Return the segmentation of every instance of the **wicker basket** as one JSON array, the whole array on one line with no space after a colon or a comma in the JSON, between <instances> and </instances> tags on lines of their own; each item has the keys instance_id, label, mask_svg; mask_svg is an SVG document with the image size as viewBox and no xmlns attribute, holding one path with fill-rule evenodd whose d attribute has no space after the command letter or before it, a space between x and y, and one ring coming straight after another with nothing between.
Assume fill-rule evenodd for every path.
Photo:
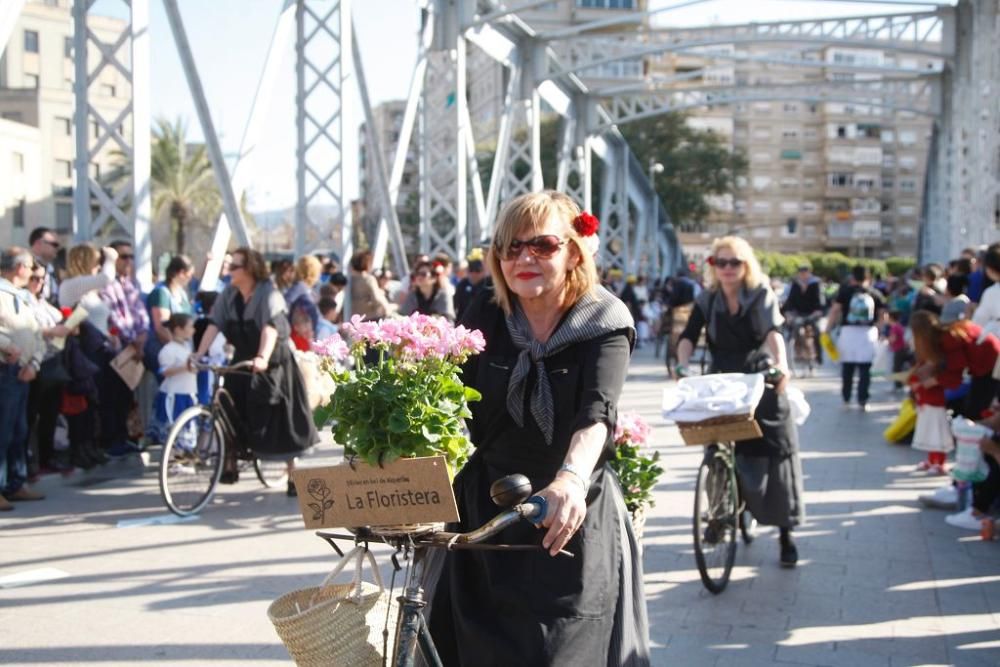
<instances>
[{"instance_id":1,"label":"wicker basket","mask_svg":"<svg viewBox=\"0 0 1000 667\"><path fill-rule=\"evenodd\" d=\"M267 613L279 636L296 664L302 667L382 667L384 651L388 657L392 654L398 614L398 605L385 588L373 556L363 547L357 547L343 558L319 586L300 589L281 596L270 605ZM349 563L356 563L353 581L346 584L329 584ZM376 583L362 581L362 565L366 554ZM384 640L383 630L388 628L388 642Z\"/></svg>"},{"instance_id":2,"label":"wicker basket","mask_svg":"<svg viewBox=\"0 0 1000 667\"><path fill-rule=\"evenodd\" d=\"M647 515L647 505L642 505L634 511L630 513L631 522L636 540L639 545L641 550L642 546L642 542Z\"/></svg>"},{"instance_id":3,"label":"wicker basket","mask_svg":"<svg viewBox=\"0 0 1000 667\"><path fill-rule=\"evenodd\" d=\"M752 413L742 415L720 416L697 422L677 422L677 426L686 445L701 445L721 442L749 440L761 437L762 432L758 424L753 418Z\"/></svg>"}]
</instances>

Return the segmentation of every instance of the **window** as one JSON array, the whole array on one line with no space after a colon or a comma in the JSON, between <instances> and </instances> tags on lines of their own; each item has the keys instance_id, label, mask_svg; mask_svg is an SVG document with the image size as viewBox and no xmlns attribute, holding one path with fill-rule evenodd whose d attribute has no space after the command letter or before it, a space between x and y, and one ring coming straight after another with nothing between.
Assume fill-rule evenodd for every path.
<instances>
[{"instance_id":1,"label":"window","mask_svg":"<svg viewBox=\"0 0 1000 667\"><path fill-rule=\"evenodd\" d=\"M828 175L828 184L832 187L848 187L852 186L854 181L852 173L835 172Z\"/></svg>"},{"instance_id":2,"label":"window","mask_svg":"<svg viewBox=\"0 0 1000 667\"><path fill-rule=\"evenodd\" d=\"M762 140L770 139L771 135L771 129L768 127L759 127L754 129L752 135L754 139L764 139Z\"/></svg>"},{"instance_id":3,"label":"window","mask_svg":"<svg viewBox=\"0 0 1000 667\"><path fill-rule=\"evenodd\" d=\"M783 231L783 235L788 236L795 236L797 232L797 226L798 222L795 217L789 217L786 221L784 230Z\"/></svg>"},{"instance_id":4,"label":"window","mask_svg":"<svg viewBox=\"0 0 1000 667\"><path fill-rule=\"evenodd\" d=\"M72 179L72 163L67 160L56 160L55 163L54 178L59 179Z\"/></svg>"},{"instance_id":5,"label":"window","mask_svg":"<svg viewBox=\"0 0 1000 667\"><path fill-rule=\"evenodd\" d=\"M912 179L901 179L899 185L900 190L903 192L916 192L916 181Z\"/></svg>"},{"instance_id":6,"label":"window","mask_svg":"<svg viewBox=\"0 0 1000 667\"><path fill-rule=\"evenodd\" d=\"M39 53L39 35L38 31L24 30L24 51L30 53Z\"/></svg>"},{"instance_id":7,"label":"window","mask_svg":"<svg viewBox=\"0 0 1000 667\"><path fill-rule=\"evenodd\" d=\"M60 202L56 204L56 232L61 233L71 232L73 225L73 213L72 204L68 203Z\"/></svg>"},{"instance_id":8,"label":"window","mask_svg":"<svg viewBox=\"0 0 1000 667\"><path fill-rule=\"evenodd\" d=\"M780 187L783 189L788 189L797 188L799 184L798 178L782 178L780 182Z\"/></svg>"},{"instance_id":9,"label":"window","mask_svg":"<svg viewBox=\"0 0 1000 667\"><path fill-rule=\"evenodd\" d=\"M577 0L576 5L583 8L608 9L632 9L634 5L634 0Z\"/></svg>"},{"instance_id":10,"label":"window","mask_svg":"<svg viewBox=\"0 0 1000 667\"><path fill-rule=\"evenodd\" d=\"M97 120L92 120L91 125L93 137L95 139L99 138L100 134L100 125Z\"/></svg>"},{"instance_id":11,"label":"window","mask_svg":"<svg viewBox=\"0 0 1000 667\"><path fill-rule=\"evenodd\" d=\"M771 210L771 202L757 200L753 202L752 207L753 212L758 213L769 213Z\"/></svg>"},{"instance_id":12,"label":"window","mask_svg":"<svg viewBox=\"0 0 1000 667\"><path fill-rule=\"evenodd\" d=\"M100 89L100 93L105 96L112 97L116 97L116 89L114 85L106 84L101 84Z\"/></svg>"},{"instance_id":13,"label":"window","mask_svg":"<svg viewBox=\"0 0 1000 667\"><path fill-rule=\"evenodd\" d=\"M802 211L805 213L809 213L814 214L819 213L819 204L814 201L806 201L802 203Z\"/></svg>"},{"instance_id":14,"label":"window","mask_svg":"<svg viewBox=\"0 0 1000 667\"><path fill-rule=\"evenodd\" d=\"M806 177L803 182L804 187L811 188L815 187L816 183L815 178L811 177Z\"/></svg>"},{"instance_id":15,"label":"window","mask_svg":"<svg viewBox=\"0 0 1000 667\"><path fill-rule=\"evenodd\" d=\"M840 125L842 126L837 126L836 131L836 138L847 138L847 130L846 126Z\"/></svg>"},{"instance_id":16,"label":"window","mask_svg":"<svg viewBox=\"0 0 1000 667\"><path fill-rule=\"evenodd\" d=\"M916 207L913 205L901 205L897 208L900 215L911 216L915 216L917 213Z\"/></svg>"},{"instance_id":17,"label":"window","mask_svg":"<svg viewBox=\"0 0 1000 667\"><path fill-rule=\"evenodd\" d=\"M900 168L904 170L911 171L915 170L917 166L917 158L914 156L901 156L899 159L899 164Z\"/></svg>"},{"instance_id":18,"label":"window","mask_svg":"<svg viewBox=\"0 0 1000 667\"><path fill-rule=\"evenodd\" d=\"M765 162L770 162L772 158L771 154L767 152L757 152L752 155L752 162L764 163Z\"/></svg>"},{"instance_id":19,"label":"window","mask_svg":"<svg viewBox=\"0 0 1000 667\"><path fill-rule=\"evenodd\" d=\"M13 228L24 228L26 200L22 197L13 208Z\"/></svg>"},{"instance_id":20,"label":"window","mask_svg":"<svg viewBox=\"0 0 1000 667\"><path fill-rule=\"evenodd\" d=\"M13 173L24 173L24 155L19 152L12 152L13 164Z\"/></svg>"},{"instance_id":21,"label":"window","mask_svg":"<svg viewBox=\"0 0 1000 667\"><path fill-rule=\"evenodd\" d=\"M894 180L891 178L882 178L882 186L883 190L892 190L894 187Z\"/></svg>"},{"instance_id":22,"label":"window","mask_svg":"<svg viewBox=\"0 0 1000 667\"><path fill-rule=\"evenodd\" d=\"M25 87L31 89L38 89L40 84L39 80L39 76L36 74L25 74L24 79Z\"/></svg>"},{"instance_id":23,"label":"window","mask_svg":"<svg viewBox=\"0 0 1000 667\"><path fill-rule=\"evenodd\" d=\"M893 169L896 164L896 159L894 155L890 154L884 154L882 162L883 168L889 169Z\"/></svg>"},{"instance_id":24,"label":"window","mask_svg":"<svg viewBox=\"0 0 1000 667\"><path fill-rule=\"evenodd\" d=\"M913 131L900 131L899 136L899 140L901 144L906 145L912 145L916 143L916 133Z\"/></svg>"},{"instance_id":25,"label":"window","mask_svg":"<svg viewBox=\"0 0 1000 667\"><path fill-rule=\"evenodd\" d=\"M90 177L96 181L100 179L101 171L100 165L97 163L89 163L89 173Z\"/></svg>"},{"instance_id":26,"label":"window","mask_svg":"<svg viewBox=\"0 0 1000 667\"><path fill-rule=\"evenodd\" d=\"M783 104L783 111L786 113L796 113L800 110L798 104L794 103L789 103L787 102Z\"/></svg>"},{"instance_id":27,"label":"window","mask_svg":"<svg viewBox=\"0 0 1000 667\"><path fill-rule=\"evenodd\" d=\"M783 201L780 205L781 212L788 214L789 213L798 213L799 209L799 203L794 201Z\"/></svg>"},{"instance_id":28,"label":"window","mask_svg":"<svg viewBox=\"0 0 1000 667\"><path fill-rule=\"evenodd\" d=\"M56 134L64 136L71 136L72 124L71 119L64 117L54 117L54 130Z\"/></svg>"},{"instance_id":29,"label":"window","mask_svg":"<svg viewBox=\"0 0 1000 667\"><path fill-rule=\"evenodd\" d=\"M64 58L73 58L74 41L72 37L64 37Z\"/></svg>"}]
</instances>

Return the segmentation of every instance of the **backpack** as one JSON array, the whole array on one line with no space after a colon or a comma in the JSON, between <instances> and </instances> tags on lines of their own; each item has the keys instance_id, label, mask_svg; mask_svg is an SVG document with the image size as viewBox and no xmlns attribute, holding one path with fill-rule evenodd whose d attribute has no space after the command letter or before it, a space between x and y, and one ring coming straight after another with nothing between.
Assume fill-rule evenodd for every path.
<instances>
[{"instance_id":1,"label":"backpack","mask_svg":"<svg viewBox=\"0 0 1000 667\"><path fill-rule=\"evenodd\" d=\"M857 290L851 297L845 319L846 324L853 325L871 325L875 319L875 302L873 297L865 290Z\"/></svg>"}]
</instances>

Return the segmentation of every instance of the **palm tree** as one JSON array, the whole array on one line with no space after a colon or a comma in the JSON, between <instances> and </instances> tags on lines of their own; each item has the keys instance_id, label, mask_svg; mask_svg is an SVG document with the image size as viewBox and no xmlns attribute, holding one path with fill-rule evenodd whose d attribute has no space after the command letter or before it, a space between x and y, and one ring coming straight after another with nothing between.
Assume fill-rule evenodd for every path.
<instances>
[{"instance_id":1,"label":"palm tree","mask_svg":"<svg viewBox=\"0 0 1000 667\"><path fill-rule=\"evenodd\" d=\"M179 119L171 123L162 118L156 120L151 151L151 177L153 218L168 215L175 242L175 253L184 254L188 227L194 220L214 217L213 213L221 208L221 198L215 182L212 167L205 146L201 144L192 146L186 142L186 125Z\"/></svg>"}]
</instances>

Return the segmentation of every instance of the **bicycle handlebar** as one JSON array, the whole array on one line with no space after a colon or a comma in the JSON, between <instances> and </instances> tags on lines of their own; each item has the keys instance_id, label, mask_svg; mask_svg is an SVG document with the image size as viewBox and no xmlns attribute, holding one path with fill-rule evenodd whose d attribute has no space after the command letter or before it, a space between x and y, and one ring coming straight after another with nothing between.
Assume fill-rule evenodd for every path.
<instances>
[{"instance_id":1,"label":"bicycle handlebar","mask_svg":"<svg viewBox=\"0 0 1000 667\"><path fill-rule=\"evenodd\" d=\"M457 533L441 531L413 537L410 541L414 546L451 549L477 549L514 551L545 550L541 545L515 544L481 544L523 518L539 526L547 514L547 500L543 497L534 495L523 502L498 515L480 527L466 533ZM379 541L390 544L402 540L402 536L395 538L381 535L366 527L358 529L354 535L339 535L318 530L316 534L326 540L338 551L332 539L352 539L356 541ZM565 550L560 550L559 555L573 558L574 554Z\"/></svg>"},{"instance_id":2,"label":"bicycle handlebar","mask_svg":"<svg viewBox=\"0 0 1000 667\"><path fill-rule=\"evenodd\" d=\"M198 371L206 370L221 375L234 372L242 372L251 368L253 364L252 359L229 365L218 365L197 361L192 364L193 368Z\"/></svg>"}]
</instances>

